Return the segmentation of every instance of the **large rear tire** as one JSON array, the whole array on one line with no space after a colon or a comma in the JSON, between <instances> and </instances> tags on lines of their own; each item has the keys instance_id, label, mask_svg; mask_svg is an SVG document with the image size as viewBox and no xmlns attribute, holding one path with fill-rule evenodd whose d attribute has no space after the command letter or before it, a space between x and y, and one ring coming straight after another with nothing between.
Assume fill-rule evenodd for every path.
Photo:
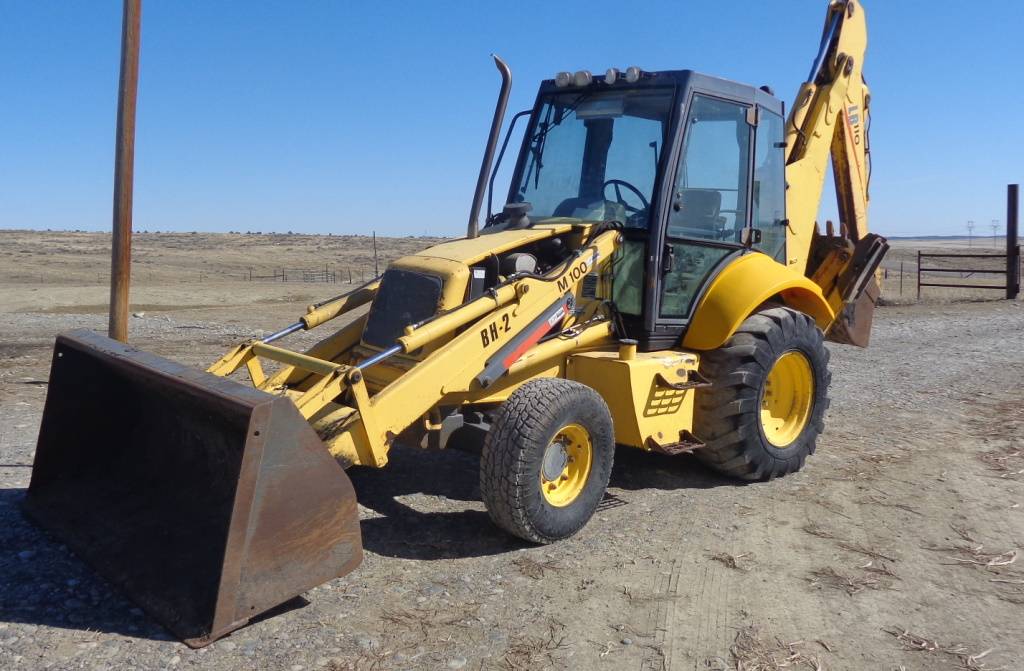
<instances>
[{"instance_id":1,"label":"large rear tire","mask_svg":"<svg viewBox=\"0 0 1024 671\"><path fill-rule=\"evenodd\" d=\"M824 431L824 415L829 405L828 388L832 377L828 369L829 354L822 333L808 315L780 306L750 316L722 348L703 354L700 371L713 382L712 387L698 391L694 433L707 444L695 454L705 463L722 473L745 480L767 480L797 471L815 450L817 437Z\"/></svg>"},{"instance_id":2,"label":"large rear tire","mask_svg":"<svg viewBox=\"0 0 1024 671\"><path fill-rule=\"evenodd\" d=\"M614 455L614 435L611 417L605 402L595 390L576 382L560 379L538 379L527 382L515 391L499 409L484 442L480 471L481 495L493 522L513 535L535 543L549 543L572 536L589 521L603 497L610 477Z\"/></svg>"}]
</instances>

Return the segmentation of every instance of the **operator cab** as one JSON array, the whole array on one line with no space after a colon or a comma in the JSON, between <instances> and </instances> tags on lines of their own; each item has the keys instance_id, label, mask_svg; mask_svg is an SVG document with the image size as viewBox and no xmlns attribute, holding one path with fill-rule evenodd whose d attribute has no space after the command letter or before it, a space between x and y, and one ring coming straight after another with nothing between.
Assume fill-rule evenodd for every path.
<instances>
[{"instance_id":1,"label":"operator cab","mask_svg":"<svg viewBox=\"0 0 1024 671\"><path fill-rule=\"evenodd\" d=\"M764 90L689 71L643 72L631 67L627 77L561 73L557 79L543 81L529 121L511 184L508 203L529 203L529 223L537 223L559 218L621 223L625 240L614 266L612 298L630 337L638 340L643 350L671 348L680 341L699 299L719 269L735 256L760 251L785 264L786 252L785 176L783 103Z\"/></svg>"}]
</instances>

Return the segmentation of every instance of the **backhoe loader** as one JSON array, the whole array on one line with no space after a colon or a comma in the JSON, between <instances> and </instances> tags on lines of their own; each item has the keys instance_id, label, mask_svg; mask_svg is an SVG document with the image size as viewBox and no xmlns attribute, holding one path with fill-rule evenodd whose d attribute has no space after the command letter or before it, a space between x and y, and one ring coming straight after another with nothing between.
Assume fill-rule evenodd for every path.
<instances>
[{"instance_id":1,"label":"backhoe loader","mask_svg":"<svg viewBox=\"0 0 1024 671\"><path fill-rule=\"evenodd\" d=\"M858 0L833 0L828 7L820 49L788 115L772 91L693 72L610 68L602 77L581 69L542 82L533 108L514 117L498 152L511 82L510 69L495 56L502 83L465 236L395 261L377 278L348 293L309 307L295 323L270 336L241 342L203 373L81 329L58 336L26 511L192 647L204 645L303 591L355 569L362 553L355 495L344 468L386 466L396 444L443 450L459 431L484 432L480 462L480 492L494 524L531 543L549 543L574 535L588 522L606 491L616 446L671 455L690 453L716 470L743 480L766 480L800 470L823 430L830 378L826 340L866 347L878 288L875 273L888 244L867 230L869 93L861 72L867 42L864 10ZM491 214L495 175L518 120L526 124L505 205ZM835 177L841 225L820 232L815 221L830 156ZM281 345L290 334L314 329L327 333L304 353Z\"/></svg>"}]
</instances>

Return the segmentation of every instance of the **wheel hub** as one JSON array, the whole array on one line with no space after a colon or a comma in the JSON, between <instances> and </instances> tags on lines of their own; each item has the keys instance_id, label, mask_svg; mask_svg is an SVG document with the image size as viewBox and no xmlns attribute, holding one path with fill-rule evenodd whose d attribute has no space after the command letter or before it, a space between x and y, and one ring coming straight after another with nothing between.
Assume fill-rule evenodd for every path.
<instances>
[{"instance_id":1,"label":"wheel hub","mask_svg":"<svg viewBox=\"0 0 1024 671\"><path fill-rule=\"evenodd\" d=\"M765 380L760 411L763 432L768 442L777 447L786 447L795 441L801 434L810 418L815 390L813 370L806 355L798 351L794 350L785 353L776 361Z\"/></svg>"},{"instance_id":2,"label":"wheel hub","mask_svg":"<svg viewBox=\"0 0 1024 671\"><path fill-rule=\"evenodd\" d=\"M593 456L593 446L589 432L582 425L573 423L566 426L559 430L545 450L540 475L540 488L545 499L551 506L564 507L574 502L584 490L589 478Z\"/></svg>"},{"instance_id":3,"label":"wheel hub","mask_svg":"<svg viewBox=\"0 0 1024 671\"><path fill-rule=\"evenodd\" d=\"M566 468L569 462L569 458L563 443L557 441L552 443L545 449L542 472L543 478L549 481L554 481L558 479Z\"/></svg>"}]
</instances>

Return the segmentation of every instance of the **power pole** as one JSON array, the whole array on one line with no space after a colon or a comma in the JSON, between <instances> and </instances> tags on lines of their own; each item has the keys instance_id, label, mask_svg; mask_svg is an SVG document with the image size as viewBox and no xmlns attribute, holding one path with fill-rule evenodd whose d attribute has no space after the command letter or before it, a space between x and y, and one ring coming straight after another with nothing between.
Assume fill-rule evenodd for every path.
<instances>
[{"instance_id":1,"label":"power pole","mask_svg":"<svg viewBox=\"0 0 1024 671\"><path fill-rule=\"evenodd\" d=\"M992 219L990 225L993 231L993 247L997 246L997 234L999 226L999 219Z\"/></svg>"},{"instance_id":2,"label":"power pole","mask_svg":"<svg viewBox=\"0 0 1024 671\"><path fill-rule=\"evenodd\" d=\"M969 246L972 246L972 239L973 231L975 224L973 220L969 220L966 225L968 230Z\"/></svg>"},{"instance_id":3,"label":"power pole","mask_svg":"<svg viewBox=\"0 0 1024 671\"><path fill-rule=\"evenodd\" d=\"M373 231L373 242L374 264L374 273L375 277L379 277L379 269L377 247L376 240L375 231Z\"/></svg>"},{"instance_id":4,"label":"power pole","mask_svg":"<svg viewBox=\"0 0 1024 671\"><path fill-rule=\"evenodd\" d=\"M121 45L121 52L115 151L110 300L108 328L108 337L127 343L127 331L130 278L135 128L141 12L141 0L124 0Z\"/></svg>"}]
</instances>

